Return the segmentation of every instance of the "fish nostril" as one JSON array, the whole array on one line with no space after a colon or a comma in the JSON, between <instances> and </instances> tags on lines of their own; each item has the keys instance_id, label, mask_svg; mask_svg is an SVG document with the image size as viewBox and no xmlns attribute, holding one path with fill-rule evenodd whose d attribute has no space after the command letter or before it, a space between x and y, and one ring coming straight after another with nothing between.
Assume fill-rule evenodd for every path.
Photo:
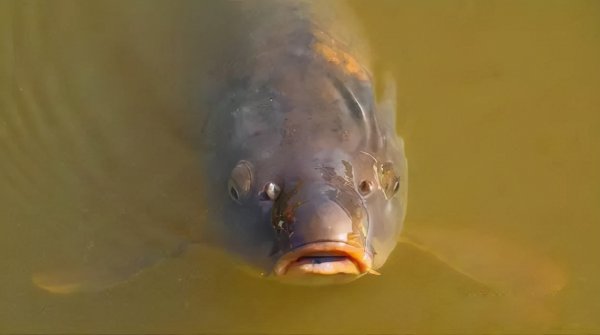
<instances>
[{"instance_id":1,"label":"fish nostril","mask_svg":"<svg viewBox=\"0 0 600 335\"><path fill-rule=\"evenodd\" d=\"M359 193L363 196L370 194L373 188L373 184L372 182L367 180L363 180L359 185Z\"/></svg>"},{"instance_id":2,"label":"fish nostril","mask_svg":"<svg viewBox=\"0 0 600 335\"><path fill-rule=\"evenodd\" d=\"M276 201L279 196L281 192L281 188L277 184L273 182L266 183L259 195L261 200L267 200Z\"/></svg>"},{"instance_id":3,"label":"fish nostril","mask_svg":"<svg viewBox=\"0 0 600 335\"><path fill-rule=\"evenodd\" d=\"M276 184L272 182L269 182L265 187L265 192L269 199L274 200L272 201L276 200L281 192L281 188Z\"/></svg>"},{"instance_id":4,"label":"fish nostril","mask_svg":"<svg viewBox=\"0 0 600 335\"><path fill-rule=\"evenodd\" d=\"M239 194L237 190L233 187L234 186L230 187L230 195L233 200L237 202L239 201Z\"/></svg>"}]
</instances>

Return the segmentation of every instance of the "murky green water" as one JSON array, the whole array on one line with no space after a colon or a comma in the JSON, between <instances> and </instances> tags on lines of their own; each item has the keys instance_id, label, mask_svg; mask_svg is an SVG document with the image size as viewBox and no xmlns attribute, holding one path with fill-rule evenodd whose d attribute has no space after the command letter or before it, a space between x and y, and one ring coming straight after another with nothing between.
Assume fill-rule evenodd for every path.
<instances>
[{"instance_id":1,"label":"murky green water","mask_svg":"<svg viewBox=\"0 0 600 335\"><path fill-rule=\"evenodd\" d=\"M526 249L504 248L502 257L517 260L529 256L518 250L535 250L560 269L567 283L562 290L539 296L487 293L481 286L432 257L407 247L399 247L378 276L365 278L349 285L323 288L288 287L246 276L218 252L198 247L145 271L126 284L103 292L55 296L32 286L31 273L67 264L119 264L146 257L148 250L169 251L205 214L200 193L202 179L195 147L197 120L187 112L197 107L197 92L211 89L207 76L219 76L214 62L227 47L227 37L236 22L226 22L227 4L213 2L127 1L78 2L18 1L0 3L0 333L148 333L330 333L599 332L600 271L597 265L600 207L600 3L595 1L389 1L353 3L372 43L376 77L391 69L398 82L398 123L406 142L411 171L407 231L421 227L459 231L481 231Z\"/></svg>"}]
</instances>

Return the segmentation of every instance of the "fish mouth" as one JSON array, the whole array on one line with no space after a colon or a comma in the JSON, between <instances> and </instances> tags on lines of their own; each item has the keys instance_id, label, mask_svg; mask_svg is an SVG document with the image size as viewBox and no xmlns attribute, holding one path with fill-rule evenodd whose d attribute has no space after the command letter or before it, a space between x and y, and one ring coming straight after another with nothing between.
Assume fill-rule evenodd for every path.
<instances>
[{"instance_id":1,"label":"fish mouth","mask_svg":"<svg viewBox=\"0 0 600 335\"><path fill-rule=\"evenodd\" d=\"M314 242L296 248L283 255L277 262L274 268L274 272L276 276L319 275L325 276L330 275L351 275L358 276L370 272L372 264L372 257L367 253L365 249L352 246L344 242Z\"/></svg>"}]
</instances>

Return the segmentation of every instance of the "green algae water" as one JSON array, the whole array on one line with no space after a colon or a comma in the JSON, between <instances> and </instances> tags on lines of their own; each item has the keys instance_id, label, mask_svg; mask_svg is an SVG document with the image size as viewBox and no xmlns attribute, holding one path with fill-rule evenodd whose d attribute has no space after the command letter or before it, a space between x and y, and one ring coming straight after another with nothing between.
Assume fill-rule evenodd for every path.
<instances>
[{"instance_id":1,"label":"green algae water","mask_svg":"<svg viewBox=\"0 0 600 335\"><path fill-rule=\"evenodd\" d=\"M398 246L378 276L369 276L347 285L312 288L281 285L247 275L222 252L205 248L201 244L135 275L122 285L106 290L68 295L52 294L33 285L32 273L71 264L92 267L110 266L118 269L132 260L143 263L179 249L180 236L189 235L210 210L203 205L200 185L203 181L196 147L198 119L186 112L197 107L197 92L212 89L208 75L218 77L221 52L237 52L227 36L237 29L235 20L227 20L230 2L158 1L1 1L0 6L0 333L494 333L521 332L586 333L599 331L600 270L596 267L600 227L600 3L592 1L350 1L370 44L376 83L392 73L397 85L397 125L406 143L410 181L406 233L421 230L447 231L441 237L474 246L473 259L492 253L510 265L538 253L530 267L536 283L558 288L534 295L518 289L495 292L436 257L404 245ZM515 269L493 268L486 271L516 277Z\"/></svg>"}]
</instances>

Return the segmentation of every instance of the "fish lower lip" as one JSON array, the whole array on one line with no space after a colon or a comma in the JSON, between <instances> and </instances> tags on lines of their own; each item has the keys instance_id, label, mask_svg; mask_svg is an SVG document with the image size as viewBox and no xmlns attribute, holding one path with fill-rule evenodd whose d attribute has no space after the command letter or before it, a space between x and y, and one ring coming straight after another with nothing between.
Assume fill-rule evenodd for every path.
<instances>
[{"instance_id":1,"label":"fish lower lip","mask_svg":"<svg viewBox=\"0 0 600 335\"><path fill-rule=\"evenodd\" d=\"M357 275L361 273L355 261L351 258L347 256L311 256L309 257L302 257L290 264L286 271L286 275L301 274L318 274L322 275L335 274L352 274Z\"/></svg>"},{"instance_id":2,"label":"fish lower lip","mask_svg":"<svg viewBox=\"0 0 600 335\"><path fill-rule=\"evenodd\" d=\"M342 242L314 242L293 250L281 257L277 263L274 270L275 274L279 276L286 275L301 275L305 274L328 275L341 274L360 275L369 271L372 263L371 257L361 248L354 247Z\"/></svg>"}]
</instances>

